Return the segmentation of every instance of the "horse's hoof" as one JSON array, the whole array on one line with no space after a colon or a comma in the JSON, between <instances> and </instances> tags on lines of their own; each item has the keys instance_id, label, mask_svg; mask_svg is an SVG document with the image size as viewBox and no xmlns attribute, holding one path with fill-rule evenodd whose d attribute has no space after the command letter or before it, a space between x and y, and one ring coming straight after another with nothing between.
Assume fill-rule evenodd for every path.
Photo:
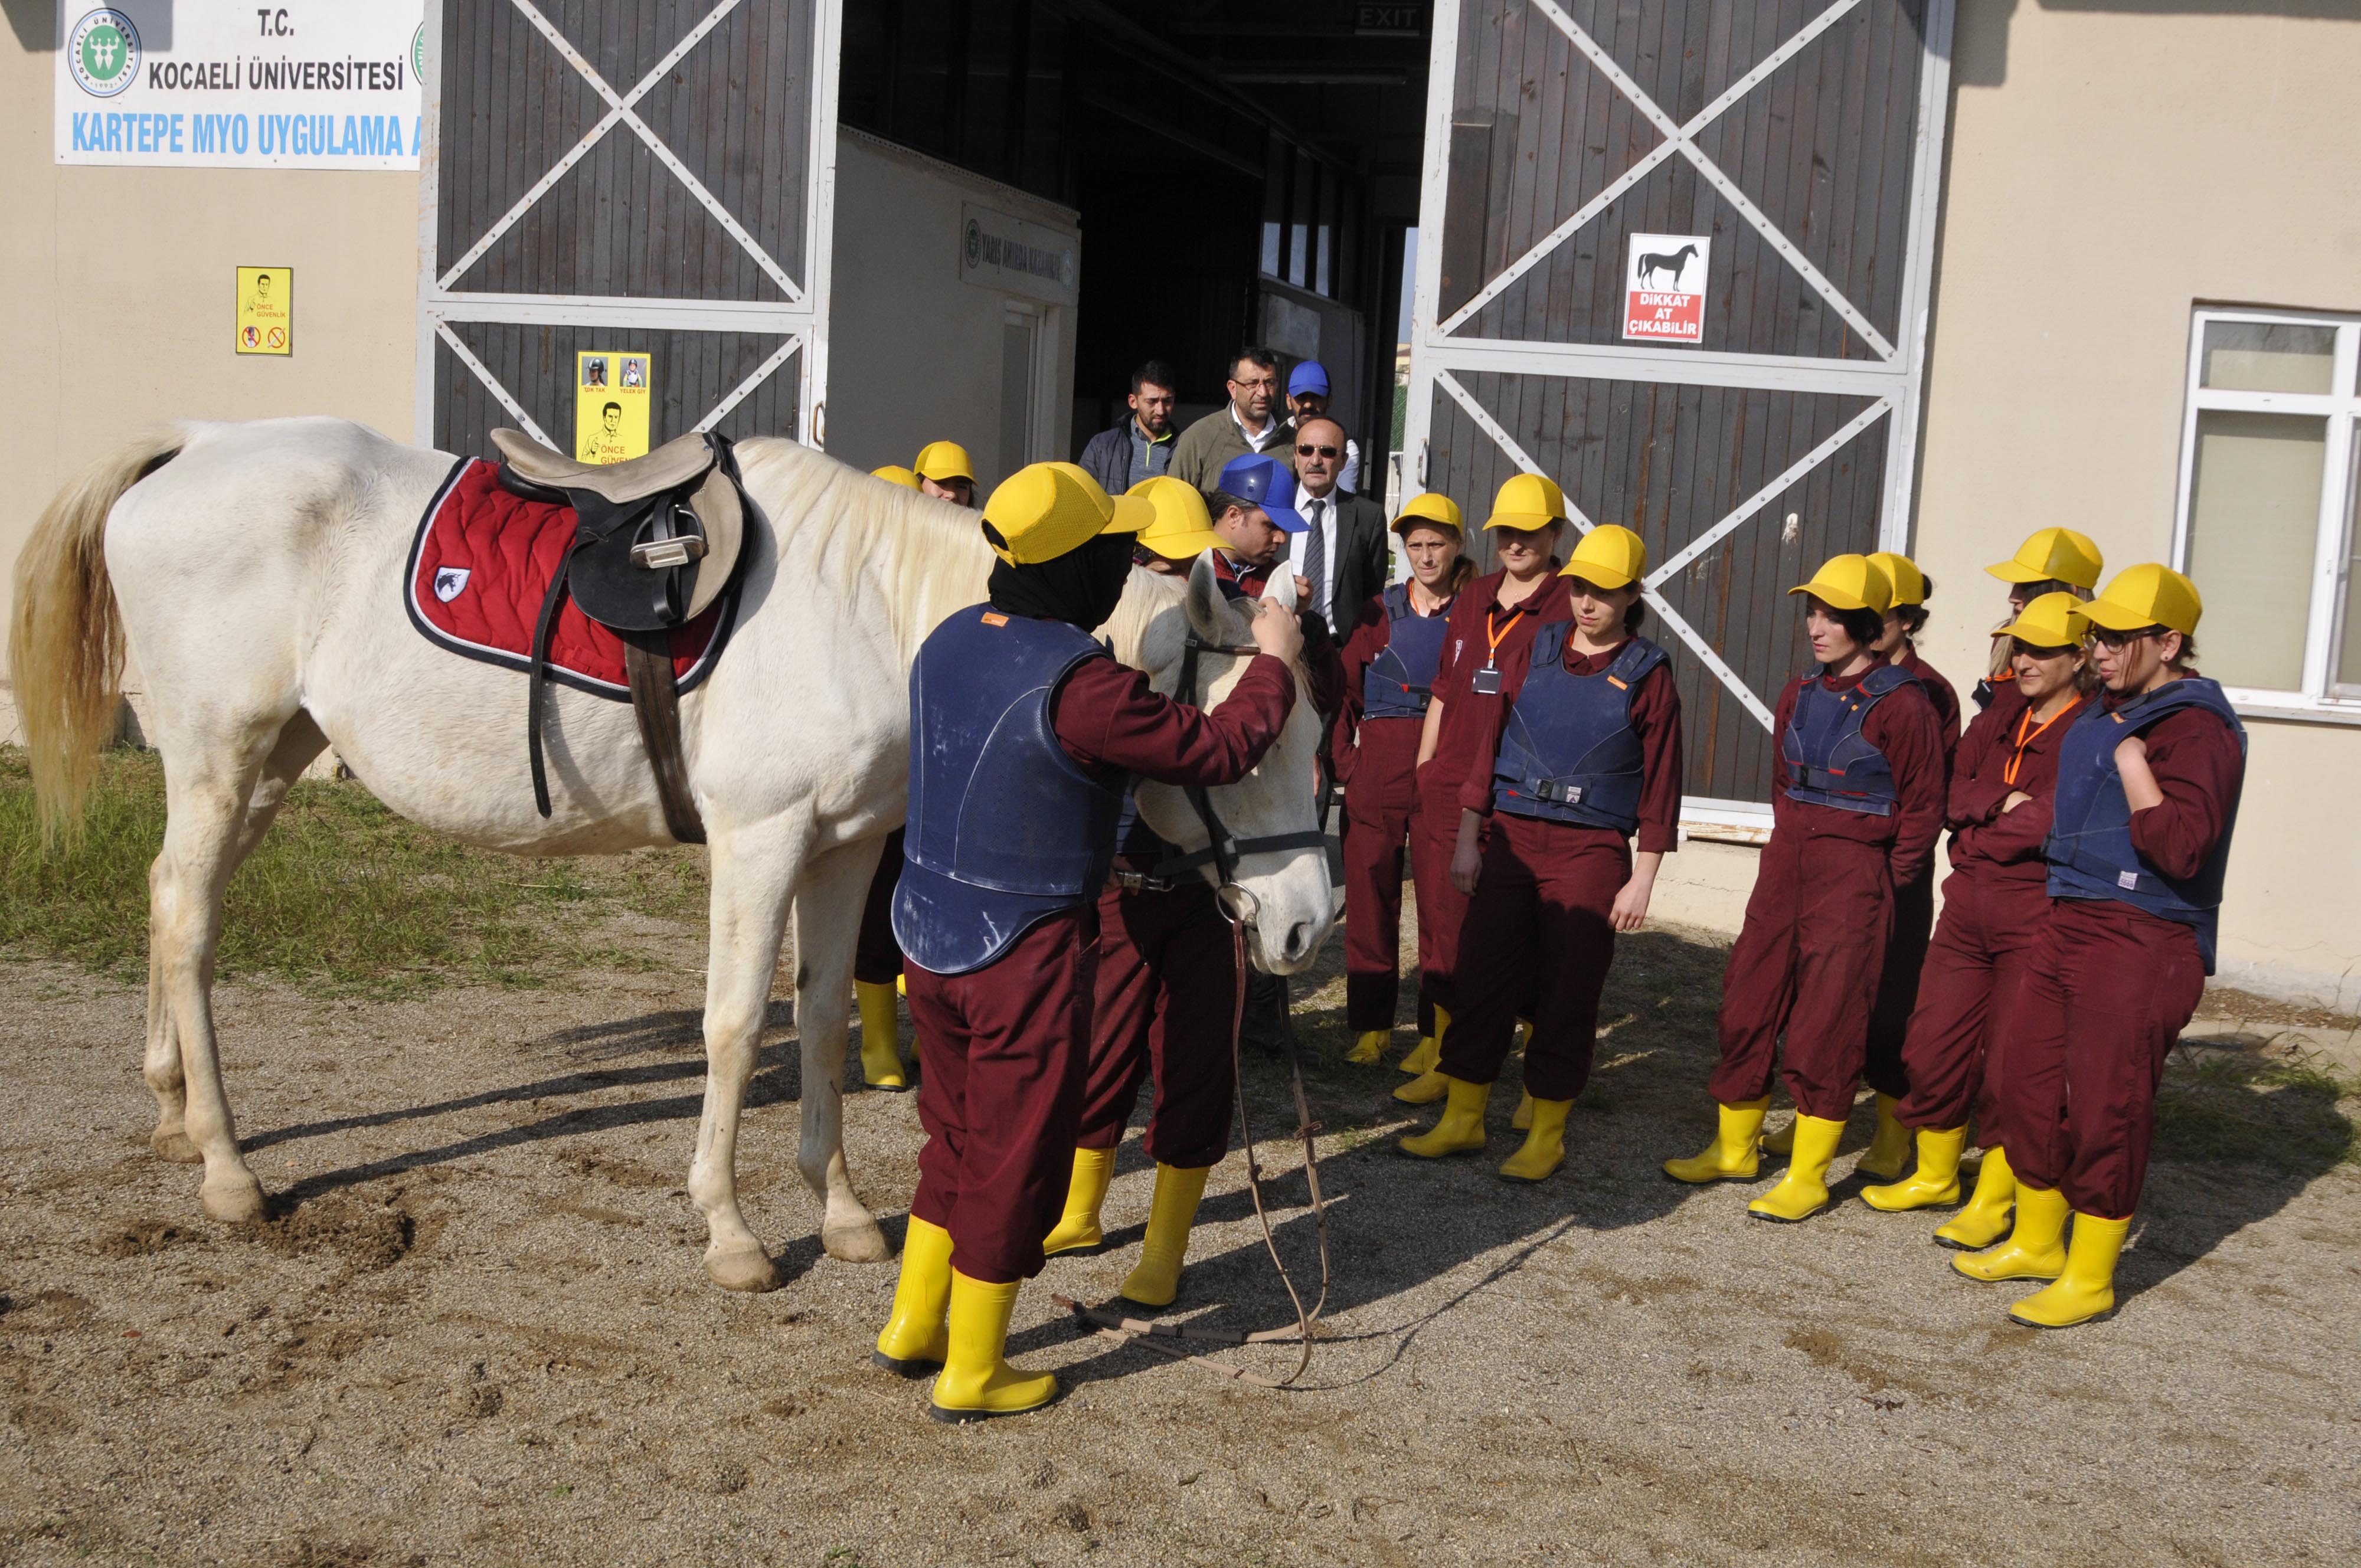
<instances>
[{"instance_id":1,"label":"horse's hoof","mask_svg":"<svg viewBox=\"0 0 2361 1568\"><path fill-rule=\"evenodd\" d=\"M226 1224L244 1224L262 1220L266 1214L266 1205L260 1185L250 1175L241 1180L228 1180L218 1183L209 1181L200 1188L203 1210L211 1220Z\"/></svg>"},{"instance_id":2,"label":"horse's hoof","mask_svg":"<svg viewBox=\"0 0 2361 1568\"><path fill-rule=\"evenodd\" d=\"M724 1252L708 1252L703 1263L709 1278L723 1288L734 1291L759 1293L777 1289L783 1282L775 1266L762 1249L757 1247Z\"/></svg>"},{"instance_id":3,"label":"horse's hoof","mask_svg":"<svg viewBox=\"0 0 2361 1568\"><path fill-rule=\"evenodd\" d=\"M202 1163L203 1155L183 1131L177 1128L167 1130L159 1127L151 1135L151 1149L158 1157L168 1162L186 1164Z\"/></svg>"},{"instance_id":4,"label":"horse's hoof","mask_svg":"<svg viewBox=\"0 0 2361 1568\"><path fill-rule=\"evenodd\" d=\"M891 1261L895 1255L883 1233L873 1218L864 1217L860 1222L824 1227L822 1236L824 1250L831 1258L851 1263L879 1263Z\"/></svg>"}]
</instances>

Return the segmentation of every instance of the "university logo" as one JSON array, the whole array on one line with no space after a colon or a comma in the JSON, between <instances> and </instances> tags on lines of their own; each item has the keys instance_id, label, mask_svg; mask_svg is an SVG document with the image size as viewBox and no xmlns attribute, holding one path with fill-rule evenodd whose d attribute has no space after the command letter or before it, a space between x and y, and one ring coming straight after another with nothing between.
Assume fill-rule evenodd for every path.
<instances>
[{"instance_id":1,"label":"university logo","mask_svg":"<svg viewBox=\"0 0 2361 1568\"><path fill-rule=\"evenodd\" d=\"M437 569L433 579L433 588L439 601L448 604L465 589L471 575L471 569L445 566Z\"/></svg>"},{"instance_id":2,"label":"university logo","mask_svg":"<svg viewBox=\"0 0 2361 1568\"><path fill-rule=\"evenodd\" d=\"M86 93L104 98L116 96L137 81L140 47L137 29L131 19L120 10L104 8L90 12L77 22L68 39L69 60L74 79Z\"/></svg>"}]
</instances>

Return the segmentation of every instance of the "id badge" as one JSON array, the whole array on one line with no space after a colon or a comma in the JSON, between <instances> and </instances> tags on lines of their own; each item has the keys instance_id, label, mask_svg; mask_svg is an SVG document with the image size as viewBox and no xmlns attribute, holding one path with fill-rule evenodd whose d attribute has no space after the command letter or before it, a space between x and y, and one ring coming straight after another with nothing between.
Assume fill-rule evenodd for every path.
<instances>
[{"instance_id":1,"label":"id badge","mask_svg":"<svg viewBox=\"0 0 2361 1568\"><path fill-rule=\"evenodd\" d=\"M1474 695L1488 696L1499 695L1501 690L1501 674L1496 666L1488 664L1472 673L1469 688Z\"/></svg>"}]
</instances>

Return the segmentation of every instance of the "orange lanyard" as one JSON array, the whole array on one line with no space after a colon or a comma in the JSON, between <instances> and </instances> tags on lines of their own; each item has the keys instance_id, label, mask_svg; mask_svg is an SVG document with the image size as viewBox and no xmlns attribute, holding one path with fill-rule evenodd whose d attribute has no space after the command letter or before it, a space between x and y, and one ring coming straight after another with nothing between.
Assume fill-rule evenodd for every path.
<instances>
[{"instance_id":1,"label":"orange lanyard","mask_svg":"<svg viewBox=\"0 0 2361 1568\"><path fill-rule=\"evenodd\" d=\"M2021 717L2014 742L2014 753L2004 768L2004 783L2013 786L2017 783L2026 751L2030 743L2060 719L2076 711L2081 704L2079 698L2027 734L2026 727L2031 721L2031 709L2029 706Z\"/></svg>"},{"instance_id":2,"label":"orange lanyard","mask_svg":"<svg viewBox=\"0 0 2361 1568\"><path fill-rule=\"evenodd\" d=\"M1487 620L1488 655L1485 668L1496 668L1498 648L1528 606L1523 601L1510 609L1508 620L1496 630L1491 627L1491 613L1499 608L1497 604L1488 608Z\"/></svg>"}]
</instances>

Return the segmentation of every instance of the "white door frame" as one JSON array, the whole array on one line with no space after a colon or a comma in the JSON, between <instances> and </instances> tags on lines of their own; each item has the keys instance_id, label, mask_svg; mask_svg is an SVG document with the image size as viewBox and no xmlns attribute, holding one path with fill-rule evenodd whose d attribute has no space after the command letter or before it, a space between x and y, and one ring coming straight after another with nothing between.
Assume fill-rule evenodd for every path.
<instances>
[{"instance_id":1,"label":"white door frame","mask_svg":"<svg viewBox=\"0 0 2361 1568\"><path fill-rule=\"evenodd\" d=\"M814 27L804 247L806 279L798 284L696 179L634 110L638 101L744 0L721 0L659 63L624 92L616 90L530 0L508 0L608 104L608 112L507 214L449 263L437 254L444 0L426 0L421 158L415 441L434 444L436 345L447 346L530 435L565 451L570 441L552 443L518 400L465 345L448 323L465 322L635 327L783 334L782 345L697 422L695 432L709 431L799 349L801 353L796 439L818 448L825 445L828 334L842 0L813 0ZM451 287L486 249L546 193L598 141L620 126L638 137L788 296L784 302L455 291Z\"/></svg>"}]
</instances>

